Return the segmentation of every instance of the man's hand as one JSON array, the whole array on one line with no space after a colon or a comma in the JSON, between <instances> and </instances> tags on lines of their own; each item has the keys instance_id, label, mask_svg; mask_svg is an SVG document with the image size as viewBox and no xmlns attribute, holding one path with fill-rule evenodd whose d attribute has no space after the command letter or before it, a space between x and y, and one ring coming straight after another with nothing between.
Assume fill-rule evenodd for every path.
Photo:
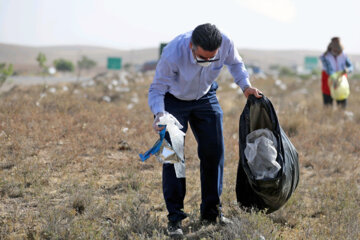
<instances>
[{"instance_id":1,"label":"man's hand","mask_svg":"<svg viewBox=\"0 0 360 240\"><path fill-rule=\"evenodd\" d=\"M157 132L161 131L164 127L165 126L160 127L156 124L159 122L161 116L165 115L164 114L163 112L158 112L160 113L157 113L153 123L153 129Z\"/></svg>"},{"instance_id":2,"label":"man's hand","mask_svg":"<svg viewBox=\"0 0 360 240\"><path fill-rule=\"evenodd\" d=\"M259 94L262 94L262 92L256 88L252 87L249 87L245 89L244 94L247 99L248 97L248 96L252 94L253 95L257 98L261 98L263 96Z\"/></svg>"}]
</instances>

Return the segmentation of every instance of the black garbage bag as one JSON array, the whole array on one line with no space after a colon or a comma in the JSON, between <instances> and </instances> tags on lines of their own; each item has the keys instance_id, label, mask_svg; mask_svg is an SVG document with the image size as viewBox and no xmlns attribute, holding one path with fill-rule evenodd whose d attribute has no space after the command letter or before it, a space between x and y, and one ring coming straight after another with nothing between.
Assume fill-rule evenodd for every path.
<instances>
[{"instance_id":1,"label":"black garbage bag","mask_svg":"<svg viewBox=\"0 0 360 240\"><path fill-rule=\"evenodd\" d=\"M236 192L237 200L241 207L250 208L254 208L258 210L262 210L266 209L268 213L274 212L283 206L287 201L295 190L299 181L299 171L298 154L295 148L283 130L280 125L274 108L270 100L265 95L261 98L257 98L250 94L240 118L239 127L239 156L240 156L237 175L236 188ZM275 136L278 143L276 149L277 151L276 162L280 164L281 168L275 177L260 179L255 178L250 169L244 152L246 147L246 136L253 131L266 128L269 129Z\"/></svg>"}]
</instances>

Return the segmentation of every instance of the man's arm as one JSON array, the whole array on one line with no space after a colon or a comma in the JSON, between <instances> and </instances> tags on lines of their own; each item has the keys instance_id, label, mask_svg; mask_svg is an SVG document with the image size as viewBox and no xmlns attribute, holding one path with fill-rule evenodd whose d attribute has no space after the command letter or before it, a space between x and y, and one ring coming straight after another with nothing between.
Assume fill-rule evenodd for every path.
<instances>
[{"instance_id":1,"label":"man's arm","mask_svg":"<svg viewBox=\"0 0 360 240\"><path fill-rule=\"evenodd\" d=\"M149 88L148 101L149 106L155 117L153 124L154 131L159 131L163 129L157 126L158 119L165 113L164 98L165 94L169 91L171 81L173 81L175 77L175 70L168 61L165 60L161 58L156 67L156 72L152 83Z\"/></svg>"},{"instance_id":2,"label":"man's arm","mask_svg":"<svg viewBox=\"0 0 360 240\"><path fill-rule=\"evenodd\" d=\"M154 114L155 115L160 112L164 112L165 111L164 104L164 97L165 95L169 90L171 82L174 80L175 76L175 71L169 62L165 60L161 59L160 59L158 63L156 68L156 72L152 83L151 84L149 89L148 102L149 105L151 110Z\"/></svg>"},{"instance_id":3,"label":"man's arm","mask_svg":"<svg viewBox=\"0 0 360 240\"><path fill-rule=\"evenodd\" d=\"M261 97L261 93L258 89L251 86L249 79L249 75L246 69L242 59L239 54L234 45L232 41L230 43L230 47L227 58L226 59L224 63L224 64L228 66L230 72L234 78L235 83L240 86L246 98L250 95L252 94L256 97L259 98Z\"/></svg>"}]
</instances>

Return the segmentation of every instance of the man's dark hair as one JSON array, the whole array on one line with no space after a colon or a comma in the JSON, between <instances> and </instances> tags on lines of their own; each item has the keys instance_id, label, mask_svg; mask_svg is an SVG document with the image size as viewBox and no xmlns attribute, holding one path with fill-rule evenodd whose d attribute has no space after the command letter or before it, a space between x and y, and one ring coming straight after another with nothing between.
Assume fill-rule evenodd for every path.
<instances>
[{"instance_id":1,"label":"man's dark hair","mask_svg":"<svg viewBox=\"0 0 360 240\"><path fill-rule=\"evenodd\" d=\"M192 33L191 41L192 43L195 47L199 46L205 50L208 51L213 51L217 50L220 46L222 42L222 37L221 33L217 28L216 26L208 23L197 26Z\"/></svg>"}]
</instances>

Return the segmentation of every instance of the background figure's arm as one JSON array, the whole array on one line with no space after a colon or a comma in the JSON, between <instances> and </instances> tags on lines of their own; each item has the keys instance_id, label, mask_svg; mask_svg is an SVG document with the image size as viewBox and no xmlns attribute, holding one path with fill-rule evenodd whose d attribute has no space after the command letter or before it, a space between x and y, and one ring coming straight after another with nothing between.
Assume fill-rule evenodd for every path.
<instances>
[{"instance_id":1,"label":"background figure's arm","mask_svg":"<svg viewBox=\"0 0 360 240\"><path fill-rule=\"evenodd\" d=\"M347 56L346 55L346 60L345 64L346 68L345 70L348 74L349 73L353 72L353 66L351 62Z\"/></svg>"},{"instance_id":2,"label":"background figure's arm","mask_svg":"<svg viewBox=\"0 0 360 240\"><path fill-rule=\"evenodd\" d=\"M321 61L324 68L324 70L329 76L333 74L334 72L335 74L335 70L332 68L330 63L328 59L326 59L325 55L322 55L320 58Z\"/></svg>"}]
</instances>

